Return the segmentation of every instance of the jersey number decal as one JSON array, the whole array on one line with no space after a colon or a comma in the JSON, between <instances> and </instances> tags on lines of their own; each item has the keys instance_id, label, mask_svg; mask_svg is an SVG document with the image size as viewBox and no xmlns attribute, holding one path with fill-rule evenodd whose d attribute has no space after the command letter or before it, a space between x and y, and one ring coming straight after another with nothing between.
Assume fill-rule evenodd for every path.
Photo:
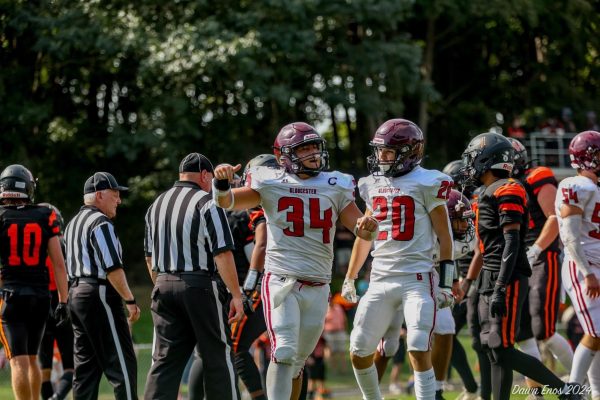
<instances>
[{"instance_id":1,"label":"jersey number decal","mask_svg":"<svg viewBox=\"0 0 600 400\"><path fill-rule=\"evenodd\" d=\"M37 223L27 223L23 228L22 235L24 242L22 248L22 257L18 255L19 225L17 224L11 224L9 227L7 232L10 240L10 253L8 263L11 266L16 266L21 265L21 258L27 266L35 266L39 264L39 256L42 237L42 231L40 227Z\"/></svg>"},{"instance_id":2,"label":"jersey number decal","mask_svg":"<svg viewBox=\"0 0 600 400\"><path fill-rule=\"evenodd\" d=\"M449 181L442 181L441 186L437 194L437 198L442 199L448 200L450 195L451 189L453 185L453 183Z\"/></svg>"},{"instance_id":3,"label":"jersey number decal","mask_svg":"<svg viewBox=\"0 0 600 400\"><path fill-rule=\"evenodd\" d=\"M413 239L414 235L415 211L415 206L414 199L409 196L398 196L391 199L391 217L392 225L391 238L397 241L408 241ZM379 211L374 217L379 221L383 221L387 219L389 206L387 197L378 196L373 198L373 211ZM388 232L381 229L376 240L386 240L388 237Z\"/></svg>"},{"instance_id":4,"label":"jersey number decal","mask_svg":"<svg viewBox=\"0 0 600 400\"><path fill-rule=\"evenodd\" d=\"M600 203L596 203L595 206L591 219L591 222L598 224L600 224ZM596 229L598 230L593 230L589 232L589 236L594 238L596 239L600 239L600 229Z\"/></svg>"},{"instance_id":5,"label":"jersey number decal","mask_svg":"<svg viewBox=\"0 0 600 400\"><path fill-rule=\"evenodd\" d=\"M574 203L578 203L578 199L577 192L575 191L571 188L562 188L563 202L565 204L569 204L571 200Z\"/></svg>"},{"instance_id":6,"label":"jersey number decal","mask_svg":"<svg viewBox=\"0 0 600 400\"><path fill-rule=\"evenodd\" d=\"M301 198L293 197L281 197L278 203L278 212L287 211L287 221L291 223L291 227L283 229L284 235L295 237L300 237L304 236L304 230L305 226L304 217L304 202ZM323 217L321 218L320 198L309 198L309 206L310 228L315 229L322 229L322 240L325 245L331 243L330 230L333 226L332 217L332 209L331 207L323 211Z\"/></svg>"}]
</instances>

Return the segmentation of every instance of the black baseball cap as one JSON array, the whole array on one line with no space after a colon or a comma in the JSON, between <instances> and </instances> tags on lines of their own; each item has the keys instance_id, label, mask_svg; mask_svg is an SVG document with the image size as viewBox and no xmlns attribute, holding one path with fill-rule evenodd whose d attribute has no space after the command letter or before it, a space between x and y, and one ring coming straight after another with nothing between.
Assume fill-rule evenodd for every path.
<instances>
[{"instance_id":1,"label":"black baseball cap","mask_svg":"<svg viewBox=\"0 0 600 400\"><path fill-rule=\"evenodd\" d=\"M107 189L112 189L122 191L126 191L130 189L124 186L120 186L117 182L113 175L107 172L96 172L91 176L87 179L84 185L84 194L88 194Z\"/></svg>"},{"instance_id":2,"label":"black baseball cap","mask_svg":"<svg viewBox=\"0 0 600 400\"><path fill-rule=\"evenodd\" d=\"M190 173L199 172L205 170L209 172L213 172L213 166L209 159L203 155L199 153L189 153L181 162L179 168L179 173L192 172Z\"/></svg>"}]
</instances>

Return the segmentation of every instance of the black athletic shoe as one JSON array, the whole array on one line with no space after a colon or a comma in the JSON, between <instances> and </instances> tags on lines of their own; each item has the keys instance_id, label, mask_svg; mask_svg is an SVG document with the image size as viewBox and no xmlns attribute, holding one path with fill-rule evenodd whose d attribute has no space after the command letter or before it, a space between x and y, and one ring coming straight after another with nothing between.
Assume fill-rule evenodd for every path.
<instances>
[{"instance_id":1,"label":"black athletic shoe","mask_svg":"<svg viewBox=\"0 0 600 400\"><path fill-rule=\"evenodd\" d=\"M566 388L565 393L559 395L558 398L561 400L583 400L584 398L583 394L582 385L575 383L566 383L567 387Z\"/></svg>"},{"instance_id":2,"label":"black athletic shoe","mask_svg":"<svg viewBox=\"0 0 600 400\"><path fill-rule=\"evenodd\" d=\"M435 400L445 400L443 396L443 390L437 390L435 394Z\"/></svg>"}]
</instances>

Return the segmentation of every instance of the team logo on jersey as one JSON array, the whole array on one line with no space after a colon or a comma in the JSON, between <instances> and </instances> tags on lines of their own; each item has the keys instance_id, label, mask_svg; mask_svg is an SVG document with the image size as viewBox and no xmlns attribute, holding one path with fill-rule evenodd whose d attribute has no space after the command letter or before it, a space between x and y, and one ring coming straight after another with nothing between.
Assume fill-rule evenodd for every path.
<instances>
[{"instance_id":1,"label":"team logo on jersey","mask_svg":"<svg viewBox=\"0 0 600 400\"><path fill-rule=\"evenodd\" d=\"M332 185L333 186L337 184L337 177L330 177L328 180L329 185Z\"/></svg>"}]
</instances>

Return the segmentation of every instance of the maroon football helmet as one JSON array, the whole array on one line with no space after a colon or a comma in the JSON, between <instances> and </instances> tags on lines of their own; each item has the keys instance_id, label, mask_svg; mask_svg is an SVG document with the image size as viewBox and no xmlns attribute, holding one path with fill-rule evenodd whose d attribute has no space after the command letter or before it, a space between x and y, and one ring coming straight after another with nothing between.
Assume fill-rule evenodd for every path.
<instances>
[{"instance_id":1,"label":"maroon football helmet","mask_svg":"<svg viewBox=\"0 0 600 400\"><path fill-rule=\"evenodd\" d=\"M454 239L461 240L466 239L471 240L470 236L474 233L474 226L471 221L474 217L474 213L471 207L469 200L459 191L452 189L446 205L448 210L449 217L452 224L452 228ZM469 222L466 228L461 228L458 221L467 221Z\"/></svg>"},{"instance_id":2,"label":"maroon football helmet","mask_svg":"<svg viewBox=\"0 0 600 400\"><path fill-rule=\"evenodd\" d=\"M326 142L316 131L314 127L304 122L294 122L283 127L279 132L275 140L273 147L275 156L280 164L290 173L297 174L301 173L311 176L315 176L320 172L328 168L328 153L325 148ZM318 145L319 151L303 158L296 157L296 148L310 143L314 143ZM304 165L303 161L314 159L320 160L320 166L317 168L309 168Z\"/></svg>"},{"instance_id":3,"label":"maroon football helmet","mask_svg":"<svg viewBox=\"0 0 600 400\"><path fill-rule=\"evenodd\" d=\"M518 140L514 138L507 138L511 143L514 150L512 176L516 178L520 178L524 176L525 172L529 169L529 162L527 150L523 144Z\"/></svg>"},{"instance_id":4,"label":"maroon football helmet","mask_svg":"<svg viewBox=\"0 0 600 400\"><path fill-rule=\"evenodd\" d=\"M404 175L412 170L421 163L423 156L424 141L423 134L419 127L411 121L403 119L391 119L382 124L377 130L370 144L373 149L373 154L367 158L368 167L371 173L375 175L396 176ZM396 156L394 160L388 161L380 160L379 153L383 148L390 148L396 150Z\"/></svg>"},{"instance_id":5,"label":"maroon football helmet","mask_svg":"<svg viewBox=\"0 0 600 400\"><path fill-rule=\"evenodd\" d=\"M583 131L575 136L571 141L569 147L569 152L572 168L585 170L589 170L596 173L600 170L600 133L595 131Z\"/></svg>"}]
</instances>

